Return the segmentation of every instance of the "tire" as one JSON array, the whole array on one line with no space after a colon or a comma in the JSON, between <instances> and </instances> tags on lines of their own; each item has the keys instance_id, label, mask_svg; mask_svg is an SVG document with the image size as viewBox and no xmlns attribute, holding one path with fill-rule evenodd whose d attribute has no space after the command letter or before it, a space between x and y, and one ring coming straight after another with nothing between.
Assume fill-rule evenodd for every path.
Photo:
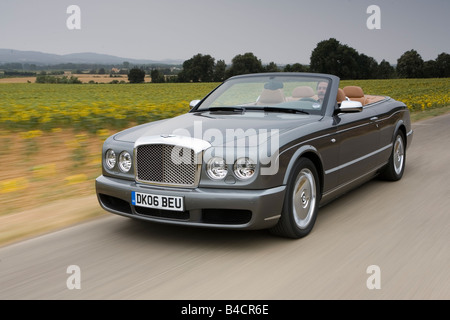
<instances>
[{"instance_id":1,"label":"tire","mask_svg":"<svg viewBox=\"0 0 450 320\"><path fill-rule=\"evenodd\" d=\"M381 178L390 181L397 181L401 179L403 175L405 169L406 159L406 147L404 134L400 131L398 131L395 136L392 151L387 165L381 174Z\"/></svg>"},{"instance_id":2,"label":"tire","mask_svg":"<svg viewBox=\"0 0 450 320\"><path fill-rule=\"evenodd\" d=\"M284 201L283 211L277 225L270 229L271 233L279 236L297 239L308 235L312 230L316 220L320 199L320 188L317 170L312 161L306 158L301 158L296 164L289 179Z\"/></svg>"}]
</instances>

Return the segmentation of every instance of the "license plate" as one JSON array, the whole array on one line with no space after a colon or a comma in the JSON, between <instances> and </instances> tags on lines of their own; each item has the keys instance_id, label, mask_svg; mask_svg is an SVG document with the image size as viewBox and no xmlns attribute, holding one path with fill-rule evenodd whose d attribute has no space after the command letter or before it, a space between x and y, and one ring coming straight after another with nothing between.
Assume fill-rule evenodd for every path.
<instances>
[{"instance_id":1,"label":"license plate","mask_svg":"<svg viewBox=\"0 0 450 320\"><path fill-rule=\"evenodd\" d=\"M179 211L184 211L184 198L182 197L171 196L157 195L145 193L135 192L133 190L132 195L132 203L134 206L138 206L157 209Z\"/></svg>"}]
</instances>

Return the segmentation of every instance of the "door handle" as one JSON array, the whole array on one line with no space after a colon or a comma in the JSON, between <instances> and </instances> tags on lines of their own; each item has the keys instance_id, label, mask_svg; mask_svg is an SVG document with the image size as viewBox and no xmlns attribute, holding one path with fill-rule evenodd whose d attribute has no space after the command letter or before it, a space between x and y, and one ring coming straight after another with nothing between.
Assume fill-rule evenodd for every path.
<instances>
[{"instance_id":1,"label":"door handle","mask_svg":"<svg viewBox=\"0 0 450 320\"><path fill-rule=\"evenodd\" d=\"M374 117L370 118L370 121L375 121L379 119L378 117Z\"/></svg>"}]
</instances>

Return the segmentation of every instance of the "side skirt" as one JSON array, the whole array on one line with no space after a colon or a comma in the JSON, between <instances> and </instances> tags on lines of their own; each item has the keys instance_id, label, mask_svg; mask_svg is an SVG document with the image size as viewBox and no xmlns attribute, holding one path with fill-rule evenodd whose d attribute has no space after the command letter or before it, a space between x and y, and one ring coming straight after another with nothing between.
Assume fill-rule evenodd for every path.
<instances>
[{"instance_id":1,"label":"side skirt","mask_svg":"<svg viewBox=\"0 0 450 320\"><path fill-rule=\"evenodd\" d=\"M321 207L346 193L367 182L371 180L378 175L380 169L387 165L387 162L361 176L350 181L344 183L328 191L323 194L321 199L320 206Z\"/></svg>"}]
</instances>

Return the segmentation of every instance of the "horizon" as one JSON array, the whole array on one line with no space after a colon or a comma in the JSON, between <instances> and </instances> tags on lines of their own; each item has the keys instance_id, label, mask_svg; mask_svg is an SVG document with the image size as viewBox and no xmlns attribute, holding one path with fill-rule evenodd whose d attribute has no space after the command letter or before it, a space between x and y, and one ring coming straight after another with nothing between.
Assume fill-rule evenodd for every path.
<instances>
[{"instance_id":1,"label":"horizon","mask_svg":"<svg viewBox=\"0 0 450 320\"><path fill-rule=\"evenodd\" d=\"M107 54L95 52L76 52L64 54L60 54L33 50L21 50L5 48L0 48L0 51L15 51L23 53L28 53L50 55L55 55L61 57L73 56L78 55L88 55L107 56L111 58L120 59L124 61L120 62L107 62L103 63L95 62L71 62L67 61L63 62L56 62L51 64L42 62L24 61L16 61L2 62L0 59L0 64L18 63L25 64L36 64L40 66L47 65L73 64L82 64L105 65L115 65L122 64L125 62L135 61L131 63L147 65L148 64L155 64L172 65L177 66L182 65L185 60L179 59L165 59L161 60L147 59L137 59L126 57L121 57L110 54ZM289 64L291 65L297 63L299 63L304 66L309 66L311 62L305 63L298 62L292 63L278 63L275 61L266 62L262 61L263 66L273 62L279 66L285 66ZM390 65L395 67L397 64L397 59L394 64L388 61ZM226 63L228 68L232 63ZM357 52L360 54L366 54L363 52ZM383 60L379 61L377 59L377 63L379 63ZM207 54L199 53L198 54L206 55ZM254 55L258 58L256 54ZM214 59L216 58L212 56Z\"/></svg>"},{"instance_id":2,"label":"horizon","mask_svg":"<svg viewBox=\"0 0 450 320\"><path fill-rule=\"evenodd\" d=\"M82 55L94 55L107 57L124 60L121 62L138 61L148 61L145 63L150 63L177 64L181 64L184 62L178 58L178 60L168 59L164 60L142 59L135 59L127 57L121 57L110 54L106 54L86 51L87 52L76 52L64 54L60 54L40 51L32 50L20 50L8 48L0 48L0 64L15 63L30 64L48 64L48 63L28 61L15 61L1 62L1 51L12 51L17 52L21 54L34 54L54 56L62 57ZM86 62L55 62L53 65L71 63L79 64L84 63L90 64ZM106 65L115 64L119 63L109 63L103 63ZM101 64L96 62L91 62L91 64Z\"/></svg>"}]
</instances>

